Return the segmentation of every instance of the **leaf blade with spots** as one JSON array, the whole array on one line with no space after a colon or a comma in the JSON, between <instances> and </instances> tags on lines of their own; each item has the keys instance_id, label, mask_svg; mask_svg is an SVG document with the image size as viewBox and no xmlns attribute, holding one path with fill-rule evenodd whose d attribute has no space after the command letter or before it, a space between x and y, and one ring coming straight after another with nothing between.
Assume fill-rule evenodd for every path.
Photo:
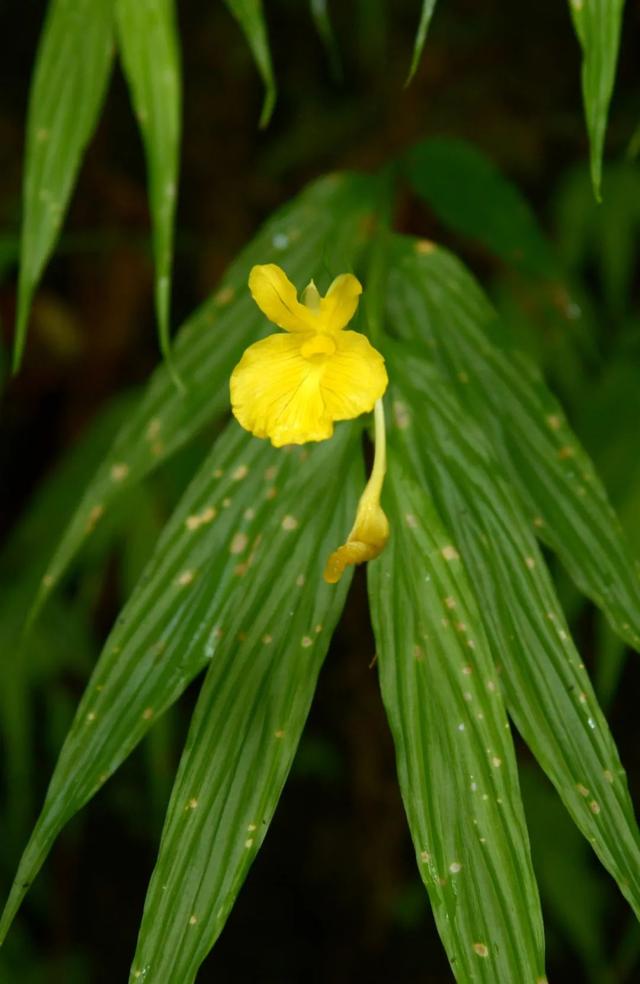
<instances>
[{"instance_id":1,"label":"leaf blade with spots","mask_svg":"<svg viewBox=\"0 0 640 984\"><path fill-rule=\"evenodd\" d=\"M237 619L248 618L243 599L256 579L282 601L282 590L300 590L294 579L301 572L312 582L321 579L323 554L334 548L337 525L328 538L329 516L336 515L335 524L346 524L346 500L354 496L348 481L345 495L340 492L341 471L335 462L353 460L353 426L343 424L333 440L306 452L284 453L248 436L234 422L226 429L185 494L164 531L144 574L113 628L82 699L59 758L41 814L22 859L0 926L2 937L62 826L94 795L147 731L153 720L169 707L217 652L223 628L233 635L242 629ZM291 564L300 562L301 551L294 549L301 540L306 546L307 570L292 572ZM333 496L327 494L326 476L334 466ZM337 594L334 622L344 597L344 590Z\"/></svg>"},{"instance_id":2,"label":"leaf blade with spots","mask_svg":"<svg viewBox=\"0 0 640 984\"><path fill-rule=\"evenodd\" d=\"M473 584L492 652L500 668L507 709L524 739L555 786L568 811L634 909L640 915L640 837L624 773L614 741L582 661L573 644L564 615L531 526L499 458L477 420L452 396L447 377L412 346L403 346L392 356L391 367L400 406L421 407L420 414L399 415L391 439L416 477L429 490L460 551Z\"/></svg>"},{"instance_id":3,"label":"leaf blade with spots","mask_svg":"<svg viewBox=\"0 0 640 984\"><path fill-rule=\"evenodd\" d=\"M146 971L146 980L190 982L219 935L245 877L267 831L295 753L313 695L317 676L345 598L348 581L337 588L320 581L320 565L314 564L314 583L297 587L296 571L308 569L309 557L317 553L320 528L324 528L327 543L340 543L355 510L357 485L348 458L350 446L341 437L338 447L320 450L319 456L337 470L331 486L319 483L308 491L320 513L319 521L294 543L290 533L276 581L260 573L242 598L233 622L246 627L239 645L229 632L221 641L202 688L186 742L167 813L158 859L149 885L132 974Z\"/></svg>"},{"instance_id":4,"label":"leaf blade with spots","mask_svg":"<svg viewBox=\"0 0 640 984\"><path fill-rule=\"evenodd\" d=\"M390 317L399 336L427 345L463 406L484 424L508 476L525 505L537 535L555 551L579 588L603 610L615 631L633 647L640 647L640 580L635 563L593 464L572 432L559 405L545 385L536 368L520 353L500 349L500 326L493 308L471 275L455 257L439 247L397 237ZM393 299L403 299L395 308Z\"/></svg>"},{"instance_id":5,"label":"leaf blade with spots","mask_svg":"<svg viewBox=\"0 0 640 984\"><path fill-rule=\"evenodd\" d=\"M408 477L400 457L391 446L385 505L394 532L384 552L369 568L370 595L382 694L394 739L400 785L421 875L430 897L438 929L458 981L539 981L545 972L542 920L518 784L515 755L494 669L477 606L460 558L426 493Z\"/></svg>"},{"instance_id":6,"label":"leaf blade with spots","mask_svg":"<svg viewBox=\"0 0 640 984\"><path fill-rule=\"evenodd\" d=\"M13 356L13 372L20 368L26 340L28 319L33 294L54 247L72 192L85 149L94 131L107 88L113 57L113 0L79 0L72 4L59 0L51 0L39 44L28 109L17 311Z\"/></svg>"},{"instance_id":7,"label":"leaf blade with spots","mask_svg":"<svg viewBox=\"0 0 640 984\"><path fill-rule=\"evenodd\" d=\"M181 73L175 17L174 0L115 0L117 36L125 74L146 151L155 269L155 301L160 347L164 357L172 365L170 346L170 310L174 223L178 178L181 122Z\"/></svg>"},{"instance_id":8,"label":"leaf blade with spots","mask_svg":"<svg viewBox=\"0 0 640 984\"><path fill-rule=\"evenodd\" d=\"M299 287L312 276L329 278L353 267L367 236L366 225L374 208L378 186L373 180L356 175L335 175L312 184L294 201L277 212L231 266L216 293L187 321L176 337L173 353L176 370L188 389L186 393L178 392L165 365L155 371L139 402L83 496L62 537L50 563L36 603L36 610L59 580L99 518L107 512L126 489L154 469L228 408L228 377L244 348L262 336L267 326L263 316L250 297L247 285L249 271L255 263L279 262Z\"/></svg>"}]
</instances>

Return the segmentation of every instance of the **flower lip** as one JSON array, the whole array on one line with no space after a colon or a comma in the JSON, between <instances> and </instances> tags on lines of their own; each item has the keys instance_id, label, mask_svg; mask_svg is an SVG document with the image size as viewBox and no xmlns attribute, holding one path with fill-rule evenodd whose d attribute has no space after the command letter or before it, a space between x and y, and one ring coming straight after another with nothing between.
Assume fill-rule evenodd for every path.
<instances>
[{"instance_id":1,"label":"flower lip","mask_svg":"<svg viewBox=\"0 0 640 984\"><path fill-rule=\"evenodd\" d=\"M336 343L329 335L318 333L311 336L307 341L303 342L300 351L301 356L306 359L312 359L317 356L331 356L335 354L336 350Z\"/></svg>"},{"instance_id":2,"label":"flower lip","mask_svg":"<svg viewBox=\"0 0 640 984\"><path fill-rule=\"evenodd\" d=\"M275 263L252 267L249 278L250 291L259 308L272 322L283 330L254 343L246 349L230 377L231 409L241 426L259 438L268 438L275 447L327 440L332 436L335 422L350 419L371 411L387 387L388 380L383 357L360 332L344 330L356 311L363 286L351 273L337 276L323 297L311 280L298 300L296 288Z\"/></svg>"}]
</instances>

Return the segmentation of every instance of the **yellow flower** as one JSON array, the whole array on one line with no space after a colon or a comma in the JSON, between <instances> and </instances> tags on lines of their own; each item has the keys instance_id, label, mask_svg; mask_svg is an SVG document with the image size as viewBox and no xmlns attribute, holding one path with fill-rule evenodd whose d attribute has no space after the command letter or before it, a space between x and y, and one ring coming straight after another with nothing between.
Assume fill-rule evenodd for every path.
<instances>
[{"instance_id":1,"label":"yellow flower","mask_svg":"<svg viewBox=\"0 0 640 984\"><path fill-rule=\"evenodd\" d=\"M384 392L388 381L383 358L362 334L344 329L355 313L362 289L358 280L351 274L342 274L334 280L325 296L321 297L313 281L304 290L300 302L295 288L281 268L274 264L253 266L248 280L251 294L263 313L287 334L274 334L248 347L231 375L230 386L232 411L241 425L257 437L270 439L274 447L323 440L332 437L334 421L351 419L371 410Z\"/></svg>"},{"instance_id":2,"label":"yellow flower","mask_svg":"<svg viewBox=\"0 0 640 984\"><path fill-rule=\"evenodd\" d=\"M386 469L386 448L384 414L382 400L377 400L375 407L375 456L371 476L359 501L354 525L345 543L330 555L323 576L325 581L331 584L337 583L348 565L356 565L373 559L381 553L389 537L389 524L386 516L380 505L380 497Z\"/></svg>"}]
</instances>

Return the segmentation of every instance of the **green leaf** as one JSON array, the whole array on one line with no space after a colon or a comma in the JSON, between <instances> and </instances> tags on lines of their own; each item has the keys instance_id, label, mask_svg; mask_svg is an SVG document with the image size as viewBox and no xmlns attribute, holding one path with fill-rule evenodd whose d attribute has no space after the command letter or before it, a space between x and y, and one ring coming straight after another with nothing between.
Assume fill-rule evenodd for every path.
<instances>
[{"instance_id":1,"label":"green leaf","mask_svg":"<svg viewBox=\"0 0 640 984\"><path fill-rule=\"evenodd\" d=\"M409 84L416 73L422 54L426 40L427 33L435 6L436 0L423 0L420 19L415 39L411 64L408 76L405 85Z\"/></svg>"},{"instance_id":2,"label":"green leaf","mask_svg":"<svg viewBox=\"0 0 640 984\"><path fill-rule=\"evenodd\" d=\"M591 862L589 847L569 818L560 801L541 773L530 764L526 763L519 771L527 820L531 835L533 861L545 908L582 960L585 981L599 982L606 978L605 934L607 904L611 901L607 893L608 886L601 878L598 870Z\"/></svg>"},{"instance_id":3,"label":"green leaf","mask_svg":"<svg viewBox=\"0 0 640 984\"><path fill-rule=\"evenodd\" d=\"M347 480L345 503L344 472L354 455L353 426L341 425L333 441L288 453L247 436L234 422L225 430L176 509L137 588L115 624L82 699L59 758L41 814L22 859L0 927L2 937L61 828L95 794L156 720L178 697L207 663L244 659L240 633L255 641L255 625L278 639L299 592L310 598L302 612L307 619L315 613L313 597L327 600L331 594L319 590L324 558L349 531L345 509L353 504L352 486ZM328 621L336 620L344 593L338 593ZM315 624L306 623L305 635L315 638ZM232 708L225 705L225 721L231 721ZM240 700L238 723L247 709ZM297 639L296 656L307 646Z\"/></svg>"},{"instance_id":4,"label":"green leaf","mask_svg":"<svg viewBox=\"0 0 640 984\"><path fill-rule=\"evenodd\" d=\"M513 747L494 666L476 602L463 565L427 494L410 478L393 446L390 450L386 502L393 533L383 555L369 566L370 595L383 699L395 741L399 780L421 875L429 894L438 928L457 981L537 981L544 975L543 929L537 889L532 870Z\"/></svg>"},{"instance_id":5,"label":"green leaf","mask_svg":"<svg viewBox=\"0 0 640 984\"><path fill-rule=\"evenodd\" d=\"M445 138L433 138L419 144L410 151L407 160L408 176L415 190L430 206L441 221L457 232L477 240L508 263L536 276L550 277L557 273L557 262L528 203L516 187L503 176L490 159L472 145L460 140Z\"/></svg>"},{"instance_id":6,"label":"green leaf","mask_svg":"<svg viewBox=\"0 0 640 984\"><path fill-rule=\"evenodd\" d=\"M227 6L242 28L265 87L265 95L260 120L260 127L266 127L272 115L276 100L276 87L272 64L266 24L263 11L262 0L225 0Z\"/></svg>"},{"instance_id":7,"label":"green leaf","mask_svg":"<svg viewBox=\"0 0 640 984\"><path fill-rule=\"evenodd\" d=\"M640 645L640 584L637 569L593 465L569 427L562 410L533 365L520 353L503 351L492 339L501 334L495 312L473 278L450 253L432 244L398 239L390 315L395 331L404 338L417 340L430 348L438 365L444 370L462 405L478 420L492 437L505 470L523 502L536 534L556 552L578 587L601 607L617 633L637 649Z\"/></svg>"},{"instance_id":8,"label":"green leaf","mask_svg":"<svg viewBox=\"0 0 640 984\"><path fill-rule=\"evenodd\" d=\"M170 310L174 223L178 179L181 121L181 73L175 17L174 0L115 0L116 20L119 47L135 113L141 131L146 153L155 264L155 302L161 351L169 365L173 366L170 350Z\"/></svg>"},{"instance_id":9,"label":"green leaf","mask_svg":"<svg viewBox=\"0 0 640 984\"><path fill-rule=\"evenodd\" d=\"M0 576L13 583L19 578L29 583L31 595L38 584L36 578L42 573L59 538L59 531L64 525L77 499L77 490L88 482L110 448L114 438L133 409L137 393L127 392L110 400L93 419L53 472L46 476L24 508L22 515L0 553ZM28 608L34 597L26 599ZM29 557L29 563L25 565L25 557Z\"/></svg>"},{"instance_id":10,"label":"green leaf","mask_svg":"<svg viewBox=\"0 0 640 984\"><path fill-rule=\"evenodd\" d=\"M310 0L310 5L311 13L319 35L324 45L328 56L332 74L334 78L339 79L341 75L340 61L337 44L329 13L327 0Z\"/></svg>"},{"instance_id":11,"label":"green leaf","mask_svg":"<svg viewBox=\"0 0 640 984\"><path fill-rule=\"evenodd\" d=\"M16 330L13 352L13 372L19 371L25 346L29 311L34 291L56 242L86 146L93 133L104 98L113 58L113 0L51 0L38 48L28 110Z\"/></svg>"},{"instance_id":12,"label":"green leaf","mask_svg":"<svg viewBox=\"0 0 640 984\"><path fill-rule=\"evenodd\" d=\"M378 187L374 180L355 175L333 175L314 184L272 218L230 268L216 293L187 321L176 338L174 353L176 370L187 387L187 393L178 393L165 366L158 367L142 398L86 492L61 541L45 575L38 601L42 602L79 549L129 486L140 480L228 408L228 375L246 347L268 331L267 322L249 295L247 281L250 268L256 263L279 262L299 287L315 276L318 283L352 268L366 241Z\"/></svg>"},{"instance_id":13,"label":"green leaf","mask_svg":"<svg viewBox=\"0 0 640 984\"><path fill-rule=\"evenodd\" d=\"M398 387L392 443L399 445L414 474L426 484L464 562L474 588L511 717L577 824L636 911L640 914L640 838L617 750L581 659L572 642L566 622L521 499L511 483L483 420L453 397L449 381L437 366L405 344L390 359L392 377ZM430 316L421 295L407 292L403 316L419 321Z\"/></svg>"},{"instance_id":14,"label":"green leaf","mask_svg":"<svg viewBox=\"0 0 640 984\"><path fill-rule=\"evenodd\" d=\"M556 242L565 267L575 276L591 282L596 274L606 304L604 318L623 318L631 308L637 267L638 235L640 228L640 174L636 165L624 161L607 165L603 178L604 201L600 204L594 201L592 188L587 169L581 166L570 171L564 176L554 203L554 223Z\"/></svg>"},{"instance_id":15,"label":"green leaf","mask_svg":"<svg viewBox=\"0 0 640 984\"><path fill-rule=\"evenodd\" d=\"M315 689L317 676L345 598L349 578L337 588L322 583L318 544L337 545L347 532L355 509L358 483L349 461L354 446L340 435L337 446L328 445L312 452L315 462L302 481L293 479L296 497L306 493L305 524L296 538L279 533L270 549L274 552L267 569L261 566L237 603L232 631L225 631L211 664L198 701L168 809L158 860L150 883L131 980L140 974L150 981L193 981L199 966L220 933L246 875L265 836L294 756ZM322 469L331 469L334 481L322 481ZM299 587L300 572L305 572L309 584Z\"/></svg>"},{"instance_id":16,"label":"green leaf","mask_svg":"<svg viewBox=\"0 0 640 984\"><path fill-rule=\"evenodd\" d=\"M614 84L620 39L624 0L568 0L574 25L582 50L582 91L590 143L591 174L594 193L597 200L601 200L601 179L604 144L609 106Z\"/></svg>"}]
</instances>

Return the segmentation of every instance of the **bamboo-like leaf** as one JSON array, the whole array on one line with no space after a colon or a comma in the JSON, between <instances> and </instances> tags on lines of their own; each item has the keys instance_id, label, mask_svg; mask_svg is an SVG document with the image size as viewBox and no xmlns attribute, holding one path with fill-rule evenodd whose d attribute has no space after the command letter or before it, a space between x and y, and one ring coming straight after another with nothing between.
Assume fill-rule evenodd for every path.
<instances>
[{"instance_id":1,"label":"bamboo-like leaf","mask_svg":"<svg viewBox=\"0 0 640 984\"><path fill-rule=\"evenodd\" d=\"M606 912L610 900L609 887L597 867L593 865L589 847L565 811L553 788L531 763L520 762L520 780L528 825L531 833L533 861L547 915L581 959L584 979L596 981L606 979L607 970L606 943Z\"/></svg>"},{"instance_id":2,"label":"bamboo-like leaf","mask_svg":"<svg viewBox=\"0 0 640 984\"><path fill-rule=\"evenodd\" d=\"M13 371L19 370L25 346L29 313L33 293L54 247L69 201L86 146L93 133L104 98L113 58L113 0L51 0L39 44L28 110L16 331L13 352Z\"/></svg>"},{"instance_id":3,"label":"bamboo-like leaf","mask_svg":"<svg viewBox=\"0 0 640 984\"><path fill-rule=\"evenodd\" d=\"M636 565L625 543L618 522L592 464L569 427L561 409L532 364L520 353L507 353L492 342L497 326L496 314L473 278L450 253L431 244L398 239L393 279L391 317L397 334L427 344L465 407L491 433L507 474L524 502L536 534L555 550L577 585L602 608L617 633L634 647L640 648L640 585Z\"/></svg>"},{"instance_id":4,"label":"bamboo-like leaf","mask_svg":"<svg viewBox=\"0 0 640 984\"><path fill-rule=\"evenodd\" d=\"M400 446L415 475L430 489L439 511L452 533L476 591L492 651L496 660L510 715L560 795L573 818L638 914L640 910L640 840L622 766L605 717L599 706L580 655L574 648L564 616L525 511L480 423L453 398L446 377L431 363L404 346L392 359L391 368L399 393L393 442ZM409 303L416 319L426 315L426 310L415 297ZM403 408L420 407L419 414Z\"/></svg>"},{"instance_id":5,"label":"bamboo-like leaf","mask_svg":"<svg viewBox=\"0 0 640 984\"><path fill-rule=\"evenodd\" d=\"M592 183L596 199L601 200L601 188L602 160L609 106L614 84L620 39L624 0L568 0L574 25L582 50L582 88L586 119L589 133Z\"/></svg>"},{"instance_id":6,"label":"bamboo-like leaf","mask_svg":"<svg viewBox=\"0 0 640 984\"><path fill-rule=\"evenodd\" d=\"M319 35L325 47L329 60L332 73L335 78L339 79L341 74L340 59L336 40L328 7L328 0L310 0L310 5L311 13Z\"/></svg>"},{"instance_id":7,"label":"bamboo-like leaf","mask_svg":"<svg viewBox=\"0 0 640 984\"><path fill-rule=\"evenodd\" d=\"M374 207L377 184L361 176L335 175L315 183L297 199L274 216L231 267L218 290L183 327L177 336L174 351L175 368L188 389L186 393L177 392L165 365L157 369L142 398L89 487L67 529L45 575L40 595L41 602L59 579L74 555L127 487L161 463L228 407L228 377L244 348L263 334L267 323L250 296L247 286L248 272L254 263L279 262L295 283L302 285L312 276L333 276L352 268L367 237L367 225Z\"/></svg>"},{"instance_id":8,"label":"bamboo-like leaf","mask_svg":"<svg viewBox=\"0 0 640 984\"><path fill-rule=\"evenodd\" d=\"M505 178L490 160L471 144L450 138L434 138L420 143L410 151L407 160L408 176L414 188L441 220L456 231L479 241L507 262L534 275L548 277L557 273L557 262L528 203L516 187Z\"/></svg>"},{"instance_id":9,"label":"bamboo-like leaf","mask_svg":"<svg viewBox=\"0 0 640 984\"><path fill-rule=\"evenodd\" d=\"M175 17L174 0L115 0L118 43L136 117L139 124L146 152L155 265L155 304L161 352L172 366L170 348L170 310L174 223L178 179L181 121L181 73Z\"/></svg>"},{"instance_id":10,"label":"bamboo-like leaf","mask_svg":"<svg viewBox=\"0 0 640 984\"><path fill-rule=\"evenodd\" d=\"M420 19L414 43L412 59L408 76L405 85L409 84L417 71L425 44L428 30L435 6L436 0L423 0Z\"/></svg>"},{"instance_id":11,"label":"bamboo-like leaf","mask_svg":"<svg viewBox=\"0 0 640 984\"><path fill-rule=\"evenodd\" d=\"M438 929L458 982L541 981L545 970L542 922L519 789L514 752L497 678L476 603L461 561L428 496L407 474L399 457L391 447L386 504L394 533L381 557L369 567L370 593L382 692L395 742L399 780L421 874L429 893Z\"/></svg>"},{"instance_id":12,"label":"bamboo-like leaf","mask_svg":"<svg viewBox=\"0 0 640 984\"><path fill-rule=\"evenodd\" d=\"M263 8L262 0L225 0L227 6L241 27L251 51L265 88L265 95L260 120L260 127L266 127L270 120L276 101L276 85L273 70L269 42Z\"/></svg>"},{"instance_id":13,"label":"bamboo-like leaf","mask_svg":"<svg viewBox=\"0 0 640 984\"><path fill-rule=\"evenodd\" d=\"M196 708L170 802L157 863L150 883L131 980L140 975L148 982L178 981L189 984L221 931L248 870L264 838L294 756L314 692L317 676L345 598L346 584L334 588L322 583L318 544L339 543L352 520L357 484L349 459L354 447L340 436L337 447L326 446L314 451L313 471L305 470L302 480L292 479L296 496L306 496L304 525L296 537L278 534L268 548L274 552L267 569L258 562L233 615L233 632L225 631L209 669ZM300 571L308 578L307 586L300 586ZM322 467L333 479L321 481Z\"/></svg>"},{"instance_id":14,"label":"bamboo-like leaf","mask_svg":"<svg viewBox=\"0 0 640 984\"><path fill-rule=\"evenodd\" d=\"M165 709L172 704L207 662L217 660L218 651L239 653L239 634L250 630L245 599L259 589L277 593L279 625L272 630L275 639L286 617L285 598L295 596L308 578L313 598L322 573L323 551L334 549L334 541L325 543L327 519L336 509L347 455L353 453L353 428L343 424L334 440L316 448L287 454L249 437L233 422L225 432L201 468L165 530L138 587L117 620L82 699L53 776L43 809L22 859L0 927L2 938L60 829L103 784ZM326 477L334 471L336 478L328 495ZM309 617L314 609L310 602L306 610ZM265 600L265 610L274 613Z\"/></svg>"}]
</instances>

